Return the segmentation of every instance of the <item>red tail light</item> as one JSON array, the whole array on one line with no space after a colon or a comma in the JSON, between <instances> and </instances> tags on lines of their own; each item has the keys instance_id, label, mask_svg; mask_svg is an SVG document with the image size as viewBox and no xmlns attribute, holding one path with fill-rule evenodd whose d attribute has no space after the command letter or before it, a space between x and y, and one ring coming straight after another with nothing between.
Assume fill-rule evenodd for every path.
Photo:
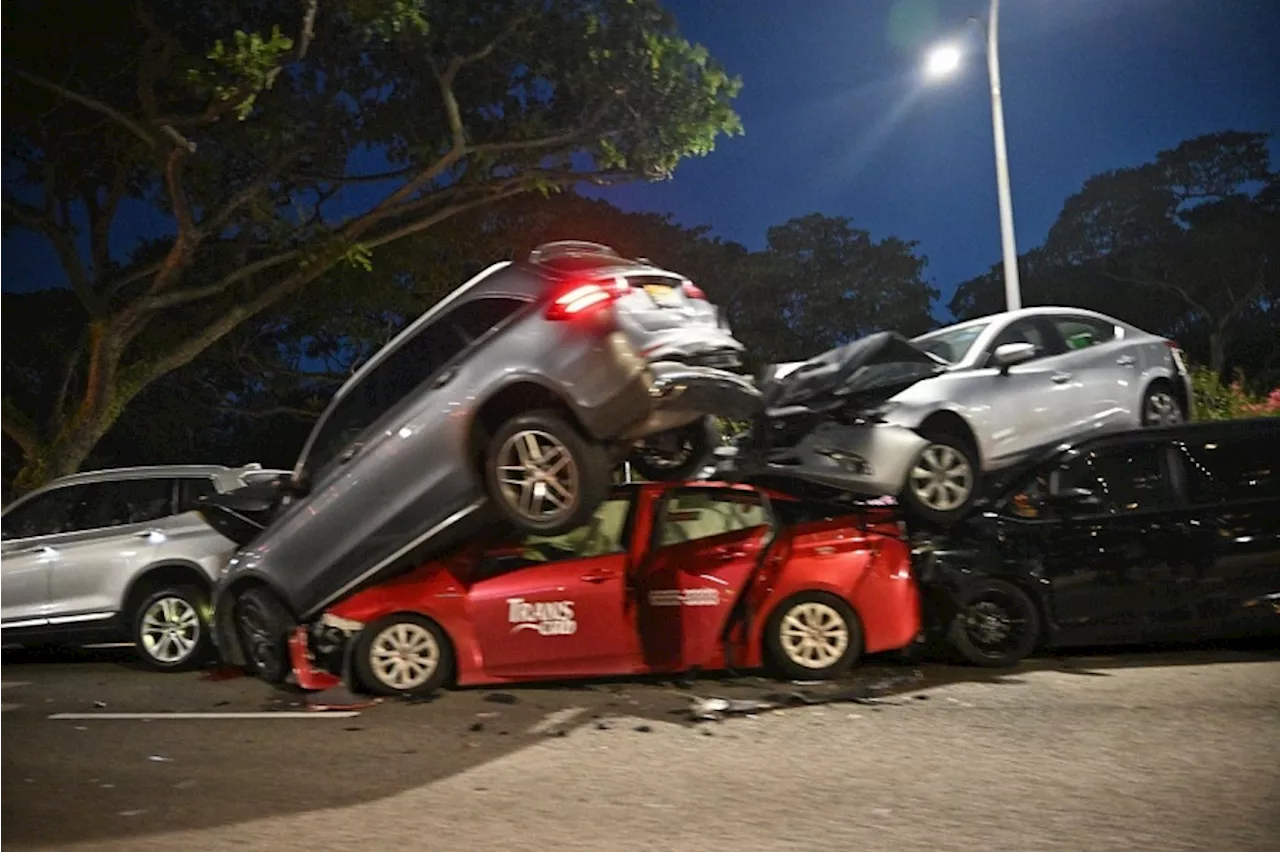
<instances>
[{"instance_id":1,"label":"red tail light","mask_svg":"<svg viewBox=\"0 0 1280 852\"><path fill-rule=\"evenodd\" d=\"M566 320L580 316L607 305L620 296L628 292L629 286L624 283L604 283L597 282L574 285L553 300L547 311L547 318L551 320Z\"/></svg>"},{"instance_id":2,"label":"red tail light","mask_svg":"<svg viewBox=\"0 0 1280 852\"><path fill-rule=\"evenodd\" d=\"M691 282L686 280L682 283L682 288L687 297L706 301L706 295L702 290Z\"/></svg>"},{"instance_id":3,"label":"red tail light","mask_svg":"<svg viewBox=\"0 0 1280 852\"><path fill-rule=\"evenodd\" d=\"M1182 349L1177 342L1172 340L1167 339L1163 342L1171 349Z\"/></svg>"}]
</instances>

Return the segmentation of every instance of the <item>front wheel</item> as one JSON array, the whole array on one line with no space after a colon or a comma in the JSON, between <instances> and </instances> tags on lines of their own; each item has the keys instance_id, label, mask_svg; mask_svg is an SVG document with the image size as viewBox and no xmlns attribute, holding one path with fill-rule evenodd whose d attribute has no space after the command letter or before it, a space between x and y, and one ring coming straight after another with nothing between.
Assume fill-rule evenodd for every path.
<instances>
[{"instance_id":1,"label":"front wheel","mask_svg":"<svg viewBox=\"0 0 1280 852\"><path fill-rule=\"evenodd\" d=\"M362 628L354 650L354 665L361 685L377 694L387 696L406 695L420 697L429 695L445 684L453 673L452 647L447 637L438 625L424 617L408 612L388 616Z\"/></svg>"},{"instance_id":2,"label":"front wheel","mask_svg":"<svg viewBox=\"0 0 1280 852\"><path fill-rule=\"evenodd\" d=\"M948 638L951 644L967 662L978 666L996 668L1013 666L1032 652L1039 638L1040 619L1037 607L1027 593L1013 584L1000 580L988 580L966 592L951 622Z\"/></svg>"},{"instance_id":3,"label":"front wheel","mask_svg":"<svg viewBox=\"0 0 1280 852\"><path fill-rule=\"evenodd\" d=\"M947 433L936 433L926 436L930 442L917 454L910 468L901 498L909 511L919 519L941 526L948 526L962 519L972 507L978 495L979 465L976 452L967 440Z\"/></svg>"},{"instance_id":4,"label":"front wheel","mask_svg":"<svg viewBox=\"0 0 1280 852\"><path fill-rule=\"evenodd\" d=\"M607 448L587 439L559 413L548 409L515 416L505 423L490 439L485 458L484 478L488 494L504 517L522 531L544 536L559 535L587 522L608 493L611 473Z\"/></svg>"},{"instance_id":5,"label":"front wheel","mask_svg":"<svg viewBox=\"0 0 1280 852\"><path fill-rule=\"evenodd\" d=\"M781 673L794 680L823 680L845 673L854 665L862 650L862 632L857 617L847 603L835 595L823 592L804 592L791 597L778 606L766 624L765 645L769 659Z\"/></svg>"},{"instance_id":6,"label":"front wheel","mask_svg":"<svg viewBox=\"0 0 1280 852\"><path fill-rule=\"evenodd\" d=\"M255 587L240 595L234 605L235 626L250 672L270 684L282 684L292 670L288 652L288 636L294 626L292 617L270 590L264 587Z\"/></svg>"},{"instance_id":7,"label":"front wheel","mask_svg":"<svg viewBox=\"0 0 1280 852\"><path fill-rule=\"evenodd\" d=\"M721 438L719 427L714 417L706 416L684 426L650 435L637 444L630 454L628 459L635 471L648 480L658 482L682 481L690 479L708 463Z\"/></svg>"}]
</instances>

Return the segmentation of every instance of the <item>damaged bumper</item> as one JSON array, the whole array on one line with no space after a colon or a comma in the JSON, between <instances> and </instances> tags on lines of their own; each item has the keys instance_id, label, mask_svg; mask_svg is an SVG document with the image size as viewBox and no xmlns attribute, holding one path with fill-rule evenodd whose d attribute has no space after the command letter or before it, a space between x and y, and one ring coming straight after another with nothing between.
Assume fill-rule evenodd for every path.
<instances>
[{"instance_id":1,"label":"damaged bumper","mask_svg":"<svg viewBox=\"0 0 1280 852\"><path fill-rule=\"evenodd\" d=\"M650 364L651 382L649 392L652 414L624 437L637 438L682 425L704 416L712 415L736 420L751 419L758 414L762 406L761 395L750 377L712 366L659 361Z\"/></svg>"},{"instance_id":2,"label":"damaged bumper","mask_svg":"<svg viewBox=\"0 0 1280 852\"><path fill-rule=\"evenodd\" d=\"M305 690L322 690L341 684L351 673L349 659L355 638L363 627L363 623L325 613L318 621L295 628L289 638L290 663L298 686Z\"/></svg>"},{"instance_id":3,"label":"damaged bumper","mask_svg":"<svg viewBox=\"0 0 1280 852\"><path fill-rule=\"evenodd\" d=\"M746 447L720 456L718 473L726 478L741 479L763 476L794 477L866 496L896 495L901 492L915 457L929 442L908 427L884 423L849 425L828 421L818 425L794 446L770 449Z\"/></svg>"}]
</instances>

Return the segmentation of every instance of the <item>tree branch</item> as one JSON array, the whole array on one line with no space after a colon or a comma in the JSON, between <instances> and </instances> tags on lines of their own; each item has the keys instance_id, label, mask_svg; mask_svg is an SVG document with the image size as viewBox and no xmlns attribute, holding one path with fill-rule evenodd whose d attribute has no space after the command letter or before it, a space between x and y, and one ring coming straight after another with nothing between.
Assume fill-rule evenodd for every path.
<instances>
[{"instance_id":1,"label":"tree branch","mask_svg":"<svg viewBox=\"0 0 1280 852\"><path fill-rule=\"evenodd\" d=\"M263 170L261 174L238 191L216 212L201 222L198 233L202 237L217 233L221 226L233 216L239 208L249 203L264 192L292 162L305 153L306 149L301 146L285 152Z\"/></svg>"},{"instance_id":2,"label":"tree branch","mask_svg":"<svg viewBox=\"0 0 1280 852\"><path fill-rule=\"evenodd\" d=\"M233 285L263 271L299 258L302 252L296 250L289 250L240 267L217 282L210 285L158 294L143 299L138 302L135 309L139 313L149 313L180 305L187 304L220 294Z\"/></svg>"},{"instance_id":3,"label":"tree branch","mask_svg":"<svg viewBox=\"0 0 1280 852\"><path fill-rule=\"evenodd\" d=\"M246 409L233 406L220 406L214 407L219 411L253 419L259 419L284 414L306 420L314 420L319 417L322 412L292 406L280 405L260 410Z\"/></svg>"},{"instance_id":4,"label":"tree branch","mask_svg":"<svg viewBox=\"0 0 1280 852\"><path fill-rule=\"evenodd\" d=\"M156 148L157 140L141 125L120 111L96 99L83 95L44 78L14 67L11 72L34 85L110 118L136 136L151 148Z\"/></svg>"},{"instance_id":5,"label":"tree branch","mask_svg":"<svg viewBox=\"0 0 1280 852\"><path fill-rule=\"evenodd\" d=\"M58 255L74 291L87 312L94 316L99 316L103 309L100 299L93 290L88 273L70 234L50 218L19 202L4 198L2 208L6 214L15 218L22 226L42 234L49 240Z\"/></svg>"},{"instance_id":6,"label":"tree branch","mask_svg":"<svg viewBox=\"0 0 1280 852\"><path fill-rule=\"evenodd\" d=\"M23 412L8 397L4 397L0 402L2 406L0 421L0 427L20 448L28 459L35 455L40 445L39 434L35 423Z\"/></svg>"}]
</instances>

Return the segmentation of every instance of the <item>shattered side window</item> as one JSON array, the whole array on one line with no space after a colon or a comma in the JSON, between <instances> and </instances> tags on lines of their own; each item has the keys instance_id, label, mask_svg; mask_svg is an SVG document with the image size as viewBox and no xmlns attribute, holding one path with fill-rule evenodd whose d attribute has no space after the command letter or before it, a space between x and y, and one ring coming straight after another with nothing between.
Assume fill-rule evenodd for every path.
<instances>
[{"instance_id":1,"label":"shattered side window","mask_svg":"<svg viewBox=\"0 0 1280 852\"><path fill-rule=\"evenodd\" d=\"M658 531L657 546L663 547L769 524L769 520L758 495L750 492L709 492L690 490L668 496Z\"/></svg>"}]
</instances>

